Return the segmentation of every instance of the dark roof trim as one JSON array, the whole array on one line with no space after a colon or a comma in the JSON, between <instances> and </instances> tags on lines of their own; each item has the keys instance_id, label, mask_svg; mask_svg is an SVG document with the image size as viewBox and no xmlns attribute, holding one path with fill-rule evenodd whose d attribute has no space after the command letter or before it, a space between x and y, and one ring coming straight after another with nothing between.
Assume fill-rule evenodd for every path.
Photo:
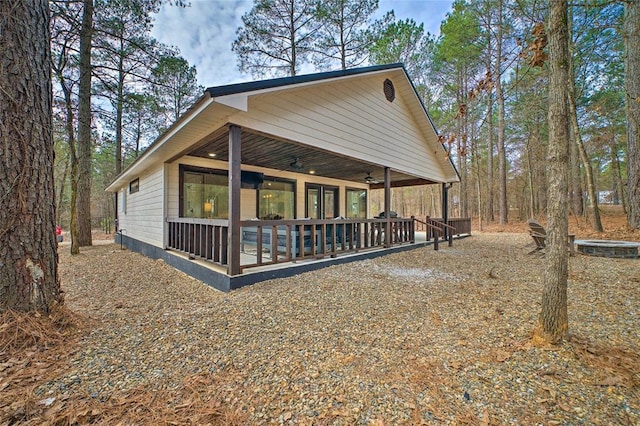
<instances>
[{"instance_id":1,"label":"dark roof trim","mask_svg":"<svg viewBox=\"0 0 640 426\"><path fill-rule=\"evenodd\" d=\"M207 88L206 91L213 97L217 97L280 87L291 85L313 82L329 79L352 76L362 74L393 69L404 69L403 64L398 63L388 64L334 71L294 76L234 84Z\"/></svg>"}]
</instances>

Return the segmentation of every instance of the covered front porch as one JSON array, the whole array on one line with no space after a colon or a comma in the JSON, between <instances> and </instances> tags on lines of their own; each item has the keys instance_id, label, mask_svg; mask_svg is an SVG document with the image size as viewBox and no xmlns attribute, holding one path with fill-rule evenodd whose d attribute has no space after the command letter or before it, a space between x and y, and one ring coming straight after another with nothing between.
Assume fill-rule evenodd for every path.
<instances>
[{"instance_id":1,"label":"covered front porch","mask_svg":"<svg viewBox=\"0 0 640 426\"><path fill-rule=\"evenodd\" d=\"M396 217L391 210L391 188L419 184L435 184L433 182L347 156L295 143L230 124L184 154L188 157L198 157L217 164L224 160L228 185L228 202L222 218L201 217L213 213L216 202L207 196L202 196L193 202L187 202L187 184L181 167L178 217L166 218L166 248L186 254L192 260L199 259L217 266L229 276L236 276L269 265L318 259L336 258L340 255L386 249L416 243L416 227L420 225L435 241L455 234L455 228L447 224L447 185L442 183L442 218L439 223L430 220ZM302 199L295 200L289 211L279 210L274 213L251 200L255 196L247 195L247 185L255 187L257 198L261 198L258 189L263 187L264 173L248 171L247 166L276 175L287 171L308 175L315 179L329 178L346 182L342 188L358 187L365 200L364 206L348 211L350 206L339 206L338 187L306 183ZM367 217L366 197L370 188L384 190L384 211L376 218ZM187 217L193 209L192 203L200 208L195 217ZM248 213L243 203L248 200L252 203Z\"/></svg>"},{"instance_id":2,"label":"covered front porch","mask_svg":"<svg viewBox=\"0 0 640 426\"><path fill-rule=\"evenodd\" d=\"M259 281L255 272L274 268L301 271L301 264L337 262L416 246L416 226L425 226L442 239L455 231L448 222L447 191L459 178L412 83L400 63L359 69L347 70L209 88L203 97L108 188L120 194L119 217L120 239L131 248L157 258L161 258L193 276L224 290ZM442 195L441 222L426 219L391 215L391 188L438 184ZM369 192L374 189L383 191L383 202L372 212Z\"/></svg>"},{"instance_id":3,"label":"covered front porch","mask_svg":"<svg viewBox=\"0 0 640 426\"><path fill-rule=\"evenodd\" d=\"M172 246L168 251L144 252L152 257L161 258L169 264L220 290L228 291L269 279L288 277L333 265L368 259L412 249L431 244L437 251L438 243L452 243L453 239L470 235L471 223L470 218L453 218L448 221L449 227L444 227L439 220L410 218L397 220L374 219L362 220L337 219L333 221L327 220L304 220L286 221L286 225L272 221L241 221L242 229L256 236L263 234L262 240L241 245L239 256L241 273L234 276L228 274L229 265L228 226L222 221L195 219L180 219L169 222L170 239ZM302 242L296 241L296 229L305 228L308 235L310 229L316 229L316 242L302 251L294 246L302 247ZM397 224L404 228L397 233L393 231L390 245L385 245L385 227L388 222L393 229ZM354 226L353 241L339 240L339 234L346 226ZM336 229L336 244L331 244L328 238L333 238L333 229ZM278 241L279 247L274 248L269 241ZM285 238L288 233L291 238L288 247ZM324 239L320 238L328 232L331 237ZM434 226L425 226L431 222Z\"/></svg>"},{"instance_id":4,"label":"covered front porch","mask_svg":"<svg viewBox=\"0 0 640 426\"><path fill-rule=\"evenodd\" d=\"M169 220L168 225L169 238L168 248L183 254L192 260L201 260L219 267L221 271L228 272L232 255L238 256L240 274L264 270L266 266L279 264L285 267L306 261L337 258L344 255L372 253L383 254L386 249L389 253L400 247L410 247L417 244L433 243L434 249L438 250L438 243L447 241L451 244L454 236L470 236L471 228L470 218L450 218L446 227L440 218L424 220L412 218L308 220L256 220L240 221L241 242L238 251L229 246L229 221L185 218Z\"/></svg>"}]
</instances>

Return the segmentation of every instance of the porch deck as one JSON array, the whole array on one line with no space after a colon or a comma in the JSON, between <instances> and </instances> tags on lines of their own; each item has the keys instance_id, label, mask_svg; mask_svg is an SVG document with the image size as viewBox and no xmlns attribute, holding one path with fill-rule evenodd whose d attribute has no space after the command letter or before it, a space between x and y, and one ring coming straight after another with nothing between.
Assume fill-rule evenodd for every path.
<instances>
[{"instance_id":1,"label":"porch deck","mask_svg":"<svg viewBox=\"0 0 640 426\"><path fill-rule=\"evenodd\" d=\"M399 247L407 247L414 248L429 243L426 231L415 231L415 242L410 245L396 246L389 248L381 247L360 251L342 251L335 254L335 256L315 257L306 256L305 258L300 258L289 261L285 261L273 262L269 252L264 252L263 257L264 263L259 266L255 266L257 255L249 250L241 252L241 264L243 267L243 273L246 274L258 273L268 271L273 271L298 265L315 264L323 262L331 262L338 258L343 259L347 259L364 255L374 254L380 252L386 254L392 252Z\"/></svg>"},{"instance_id":2,"label":"porch deck","mask_svg":"<svg viewBox=\"0 0 640 426\"><path fill-rule=\"evenodd\" d=\"M284 274L278 271L291 269L302 268L301 272L313 269L318 269L328 264L337 264L394 253L400 249L413 249L417 247L432 244L433 240L427 240L427 231L417 231L415 234L415 242L412 244L408 244L400 246L394 246L390 248L380 247L362 251L339 252L334 256L312 257L308 256L287 261L280 256L280 260L276 262L271 258L270 253L266 252L262 255L263 263L256 267L256 253L249 251L241 252L241 264L243 268L242 276L248 276L270 272L272 278L290 276L294 274L288 273ZM203 266L213 271L227 275L227 266L205 260L200 257L195 257L185 252L178 250L172 249L167 252L189 261Z\"/></svg>"},{"instance_id":3,"label":"porch deck","mask_svg":"<svg viewBox=\"0 0 640 426\"><path fill-rule=\"evenodd\" d=\"M416 226L425 222L411 218L367 219L291 220L257 220L241 221L241 243L237 250L230 250L228 242L228 224L223 220L211 220L181 218L168 220L168 242L166 248L183 259L206 268L200 275L206 278L206 270L218 272L228 285L220 289L226 290L268 279L288 276L337 263L343 263L414 248L432 241L445 239L454 235L470 235L470 219L449 219L449 235L439 235L436 226L416 231ZM234 276L228 273L229 258L234 255L239 256L241 274ZM460 232L450 225L459 225ZM432 218L426 223L436 223Z\"/></svg>"}]
</instances>

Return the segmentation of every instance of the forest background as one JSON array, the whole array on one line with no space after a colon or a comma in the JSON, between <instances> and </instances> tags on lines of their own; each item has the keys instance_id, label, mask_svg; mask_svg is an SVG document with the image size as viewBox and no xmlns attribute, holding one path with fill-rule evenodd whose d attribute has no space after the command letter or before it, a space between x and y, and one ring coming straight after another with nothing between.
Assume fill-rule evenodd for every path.
<instances>
[{"instance_id":1,"label":"forest background","mask_svg":"<svg viewBox=\"0 0 640 426\"><path fill-rule=\"evenodd\" d=\"M472 217L482 223L503 223L543 215L547 204L545 161L548 137L548 68L546 52L546 4L529 0L458 0L442 23L438 38L425 31L424 24L410 19L397 19L393 11L380 14L378 0L337 0L317 2L310 0L256 0L252 9L244 15L232 46L240 71L257 79L402 61L440 134L440 140L459 172L461 180L450 192L451 216ZM58 224L77 232L79 245L91 245L91 229L99 227L112 233L116 199L103 189L202 95L204 88L197 83L197 70L182 57L177 47L164 45L152 37L153 17L163 2L155 0L87 0L79 1L51 1L54 99L55 177ZM621 205L625 212L629 209L628 158L638 153L637 141L628 144L625 105L625 72L624 1L589 0L570 5L569 111L571 120L570 213L585 217L595 230L601 229L598 203ZM441 187L431 186L392 189L392 208L402 216L439 216L441 209ZM371 191L370 216L382 211L382 191ZM172 7L189 7L180 1L173 1Z\"/></svg>"}]
</instances>

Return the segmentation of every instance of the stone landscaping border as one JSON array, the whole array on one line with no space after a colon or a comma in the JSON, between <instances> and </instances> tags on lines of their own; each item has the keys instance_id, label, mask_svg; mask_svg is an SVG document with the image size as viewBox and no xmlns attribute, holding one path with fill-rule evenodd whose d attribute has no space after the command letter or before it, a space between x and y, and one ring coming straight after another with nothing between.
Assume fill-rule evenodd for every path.
<instances>
[{"instance_id":1,"label":"stone landscaping border","mask_svg":"<svg viewBox=\"0 0 640 426\"><path fill-rule=\"evenodd\" d=\"M587 255L614 258L638 258L638 248L640 247L640 243L634 242L607 240L576 240L577 252Z\"/></svg>"}]
</instances>

